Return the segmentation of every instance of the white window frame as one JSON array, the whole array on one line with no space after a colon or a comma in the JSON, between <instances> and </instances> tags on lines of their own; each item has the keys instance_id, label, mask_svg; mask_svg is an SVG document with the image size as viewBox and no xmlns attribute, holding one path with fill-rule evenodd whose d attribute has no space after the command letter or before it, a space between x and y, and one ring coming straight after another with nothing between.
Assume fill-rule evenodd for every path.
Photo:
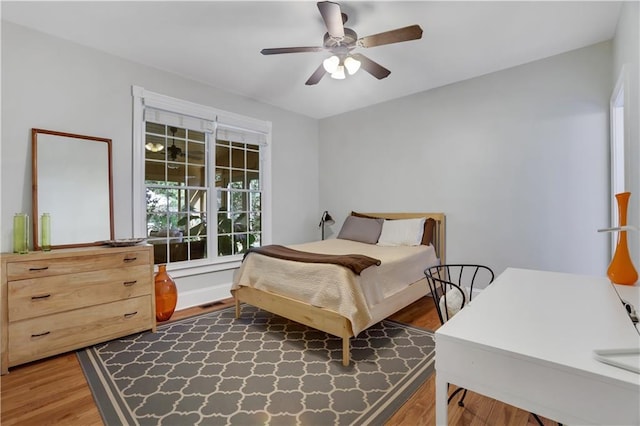
<instances>
[{"instance_id":1,"label":"white window frame","mask_svg":"<svg viewBox=\"0 0 640 426\"><path fill-rule=\"evenodd\" d=\"M272 240L271 137L272 122L256 119L156 93L134 85L132 89L133 105L133 128L132 207L133 235L143 238L147 237L145 182L144 174L145 166L144 138L145 128L144 111L146 107L157 109L213 122L215 127L216 123L246 128L264 133L266 137L266 145L261 149L260 158L261 181L262 187L261 206L262 214L261 241L263 245L270 244ZM217 257L217 250L212 250L212 245L217 244L217 239L209 238L208 258L174 263L169 263L167 269L171 271L174 278L239 268L243 254L229 256ZM217 209L215 196L209 196L207 209L209 220L218 216L214 213ZM215 170L215 149L208 149L208 161L210 169ZM210 181L208 184L211 195L215 193L214 183ZM214 133L207 139L215 145L215 128Z\"/></svg>"}]
</instances>

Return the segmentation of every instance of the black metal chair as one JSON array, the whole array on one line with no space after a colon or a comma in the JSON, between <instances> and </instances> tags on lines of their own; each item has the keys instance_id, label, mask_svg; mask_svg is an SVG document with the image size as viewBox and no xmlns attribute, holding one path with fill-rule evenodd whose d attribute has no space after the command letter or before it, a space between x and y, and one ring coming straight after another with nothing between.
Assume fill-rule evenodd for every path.
<instances>
[{"instance_id":1,"label":"black metal chair","mask_svg":"<svg viewBox=\"0 0 640 426\"><path fill-rule=\"evenodd\" d=\"M442 325L472 300L474 286L488 286L494 279L494 274L491 268L483 265L467 264L446 264L428 268L424 271L430 290L431 295ZM458 388L448 397L448 404L462 390L462 396L457 404L463 408L467 390L463 388Z\"/></svg>"},{"instance_id":2,"label":"black metal chair","mask_svg":"<svg viewBox=\"0 0 640 426\"><path fill-rule=\"evenodd\" d=\"M449 264L430 267L424 271L441 324L443 324L470 302L473 296L473 290L476 285L483 288L493 282L495 276L491 268L483 265L467 264ZM458 402L459 406L464 407L464 400L468 390L459 387L448 397L448 404L458 393L463 392L462 396ZM538 424L544 426L540 418L535 413L531 413Z\"/></svg>"}]
</instances>

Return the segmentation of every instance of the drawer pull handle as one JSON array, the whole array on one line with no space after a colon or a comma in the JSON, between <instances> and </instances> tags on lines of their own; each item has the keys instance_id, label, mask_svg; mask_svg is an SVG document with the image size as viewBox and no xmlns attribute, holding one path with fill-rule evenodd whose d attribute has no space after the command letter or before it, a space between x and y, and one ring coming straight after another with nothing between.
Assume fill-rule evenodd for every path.
<instances>
[{"instance_id":1,"label":"drawer pull handle","mask_svg":"<svg viewBox=\"0 0 640 426\"><path fill-rule=\"evenodd\" d=\"M43 271L48 269L48 266L44 266L46 267L35 267L29 268L29 271Z\"/></svg>"},{"instance_id":2,"label":"drawer pull handle","mask_svg":"<svg viewBox=\"0 0 640 426\"><path fill-rule=\"evenodd\" d=\"M41 300L46 299L52 296L49 294L44 294L46 295L32 296L31 299L34 300Z\"/></svg>"},{"instance_id":3,"label":"drawer pull handle","mask_svg":"<svg viewBox=\"0 0 640 426\"><path fill-rule=\"evenodd\" d=\"M31 337L32 338L42 337L47 335L50 334L50 331L47 331L42 333L36 334L32 334Z\"/></svg>"},{"instance_id":4,"label":"drawer pull handle","mask_svg":"<svg viewBox=\"0 0 640 426\"><path fill-rule=\"evenodd\" d=\"M124 262L132 262L138 259L136 258L138 257L131 257L133 258L126 257L128 258L124 258Z\"/></svg>"},{"instance_id":5,"label":"drawer pull handle","mask_svg":"<svg viewBox=\"0 0 640 426\"><path fill-rule=\"evenodd\" d=\"M123 282L123 285L128 287L133 285L137 283L137 280L132 280L134 281L127 281Z\"/></svg>"},{"instance_id":6,"label":"drawer pull handle","mask_svg":"<svg viewBox=\"0 0 640 426\"><path fill-rule=\"evenodd\" d=\"M130 318L136 315L137 315L138 312L136 310L135 312L129 313L124 314L125 319L126 318Z\"/></svg>"}]
</instances>

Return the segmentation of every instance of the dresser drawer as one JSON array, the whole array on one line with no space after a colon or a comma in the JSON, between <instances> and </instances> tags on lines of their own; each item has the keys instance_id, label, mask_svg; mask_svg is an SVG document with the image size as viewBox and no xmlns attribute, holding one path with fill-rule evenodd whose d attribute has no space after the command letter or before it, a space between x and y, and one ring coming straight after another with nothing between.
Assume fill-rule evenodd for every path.
<instances>
[{"instance_id":1,"label":"dresser drawer","mask_svg":"<svg viewBox=\"0 0 640 426\"><path fill-rule=\"evenodd\" d=\"M8 348L9 356L9 366L16 365L60 353L69 351L137 332L153 328L151 310L152 305L151 296L142 296L125 300L89 307L52 315L10 323L8 328L9 342Z\"/></svg>"},{"instance_id":2,"label":"dresser drawer","mask_svg":"<svg viewBox=\"0 0 640 426\"><path fill-rule=\"evenodd\" d=\"M47 259L48 258L40 258L37 260L12 261L7 264L7 280L10 281L75 273L143 265L150 266L150 250L131 250L129 251L120 251L95 255L90 257L81 255Z\"/></svg>"},{"instance_id":3,"label":"dresser drawer","mask_svg":"<svg viewBox=\"0 0 640 426\"><path fill-rule=\"evenodd\" d=\"M10 322L101 304L139 296L153 294L152 277L149 265L142 265L117 269L69 274L13 281L8 283L8 318Z\"/></svg>"}]
</instances>

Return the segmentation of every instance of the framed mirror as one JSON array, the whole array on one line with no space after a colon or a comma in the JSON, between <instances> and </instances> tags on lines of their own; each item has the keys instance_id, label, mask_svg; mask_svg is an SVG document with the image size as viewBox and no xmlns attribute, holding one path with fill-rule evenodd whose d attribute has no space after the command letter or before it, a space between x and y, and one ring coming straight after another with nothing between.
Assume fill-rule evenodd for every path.
<instances>
[{"instance_id":1,"label":"framed mirror","mask_svg":"<svg viewBox=\"0 0 640 426\"><path fill-rule=\"evenodd\" d=\"M32 220L34 250L41 250L39 228L40 216L44 213L49 213L51 220L50 231L51 249L60 248L99 245L104 241L114 239L111 139L74 134L33 128L32 133Z\"/></svg>"}]
</instances>

